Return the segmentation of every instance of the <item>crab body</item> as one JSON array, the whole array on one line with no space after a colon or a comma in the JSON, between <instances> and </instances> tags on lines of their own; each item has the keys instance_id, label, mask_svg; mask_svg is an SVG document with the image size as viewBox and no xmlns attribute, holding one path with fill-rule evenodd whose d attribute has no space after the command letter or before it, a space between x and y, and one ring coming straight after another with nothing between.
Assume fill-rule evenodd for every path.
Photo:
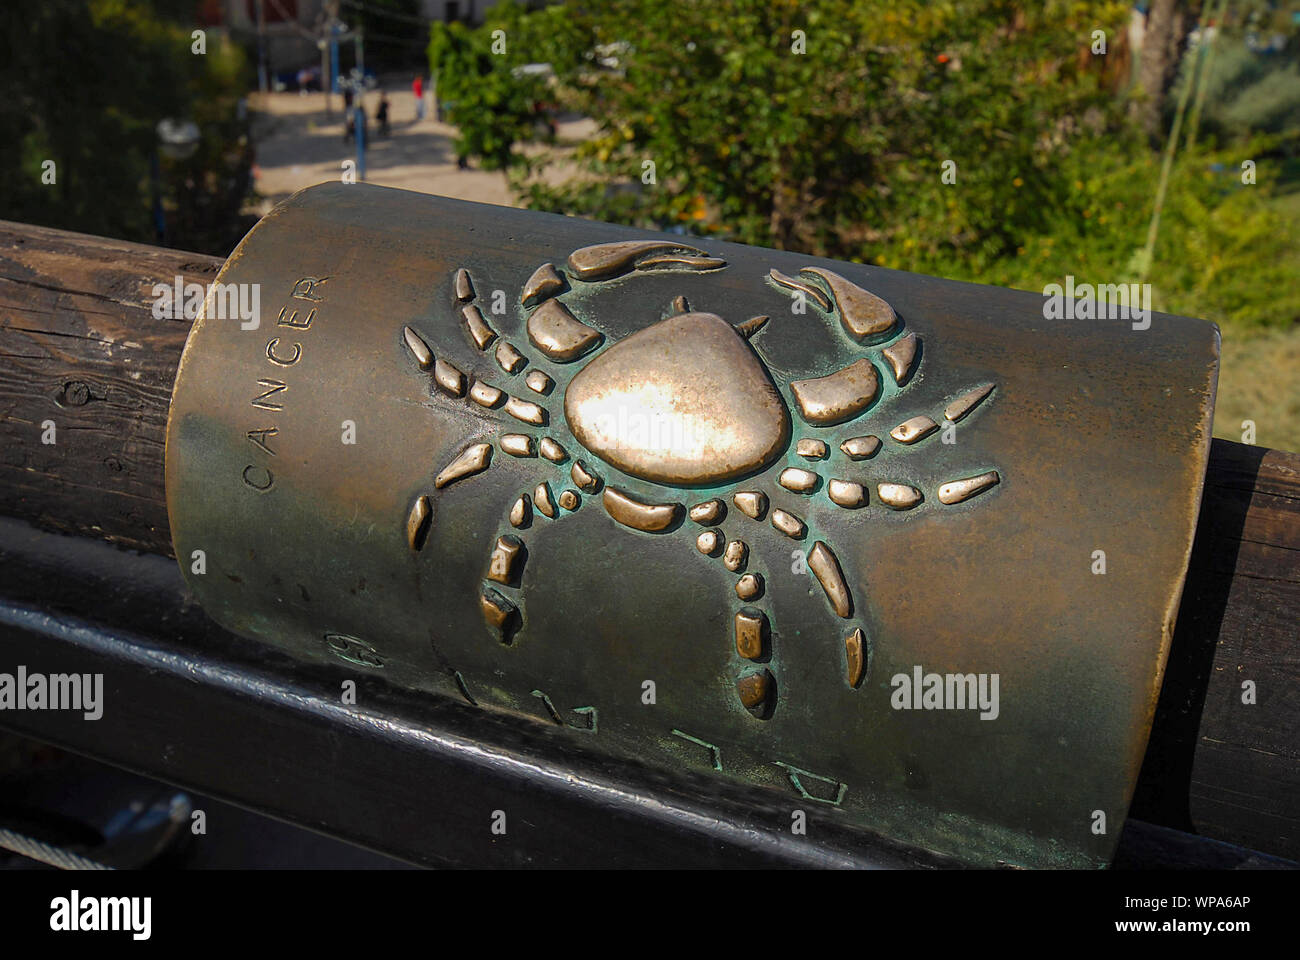
<instances>
[{"instance_id":1,"label":"crab body","mask_svg":"<svg viewBox=\"0 0 1300 960\"><path fill-rule=\"evenodd\" d=\"M718 315L692 312L670 317L614 344L576 375L565 392L564 413L574 437L588 451L627 474L649 482L686 487L712 485L738 479L769 466L787 450L791 431L790 417L770 374L744 338Z\"/></svg>"}]
</instances>

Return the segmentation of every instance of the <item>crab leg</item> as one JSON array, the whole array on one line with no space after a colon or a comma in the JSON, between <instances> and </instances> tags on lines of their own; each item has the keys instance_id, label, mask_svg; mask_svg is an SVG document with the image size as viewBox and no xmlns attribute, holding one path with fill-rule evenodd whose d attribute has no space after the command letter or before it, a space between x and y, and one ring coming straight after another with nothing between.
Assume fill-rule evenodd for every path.
<instances>
[{"instance_id":1,"label":"crab leg","mask_svg":"<svg viewBox=\"0 0 1300 960\"><path fill-rule=\"evenodd\" d=\"M480 595L480 608L488 625L495 630L503 644L509 645L524 622L516 598L522 590L527 551L524 539L514 532L498 536L491 551ZM535 517L557 520L577 510L581 504L581 497L576 490L565 488L555 497L548 481L541 481L530 494L521 493L509 510L509 523L516 530L531 529Z\"/></svg>"},{"instance_id":2,"label":"crab leg","mask_svg":"<svg viewBox=\"0 0 1300 960\"><path fill-rule=\"evenodd\" d=\"M689 519L704 528L696 537L697 550L708 557L721 557L728 570L740 575L736 585L737 596L746 603L732 615L736 655L747 662L735 687L742 706L758 718L771 716L776 700L776 679L769 669L759 665L770 661L772 641L770 625L766 613L751 604L764 592L761 574L746 571L751 550L743 539L728 540L719 526L729 511L721 497L694 503L688 510ZM833 612L843 620L852 616L853 604L849 588L834 553L826 543L818 540L807 554L808 567L823 589ZM758 490L738 490L732 493L732 505L741 516L758 523L766 519L775 531L798 541L807 535L807 526L801 518L780 508L770 506L767 495ZM844 636L844 678L850 688L858 688L866 673L870 649L864 630L856 626Z\"/></svg>"},{"instance_id":3,"label":"crab leg","mask_svg":"<svg viewBox=\"0 0 1300 960\"><path fill-rule=\"evenodd\" d=\"M719 525L728 511L723 499L715 498L694 504L688 510L688 518L704 528L696 537L697 551L708 557L721 558L728 571L739 575L736 585L737 596L744 604L732 615L735 655L745 662L736 683L736 692L741 705L756 718L765 719L773 714L776 698L776 680L770 669L762 665L770 660L772 652L771 627L766 613L751 603L762 596L764 585L761 574L747 570L750 549L743 539L728 540ZM766 508L766 496L756 492L735 493L733 502L739 512L753 519L760 519Z\"/></svg>"}]
</instances>

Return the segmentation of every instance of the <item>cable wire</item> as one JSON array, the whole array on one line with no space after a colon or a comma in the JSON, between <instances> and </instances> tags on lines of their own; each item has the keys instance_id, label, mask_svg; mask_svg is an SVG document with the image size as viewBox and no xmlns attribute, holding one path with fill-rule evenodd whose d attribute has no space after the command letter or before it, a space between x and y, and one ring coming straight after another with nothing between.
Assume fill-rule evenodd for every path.
<instances>
[{"instance_id":1,"label":"cable wire","mask_svg":"<svg viewBox=\"0 0 1300 960\"><path fill-rule=\"evenodd\" d=\"M110 870L114 869L68 850L0 827L0 847L18 855L64 870Z\"/></svg>"}]
</instances>

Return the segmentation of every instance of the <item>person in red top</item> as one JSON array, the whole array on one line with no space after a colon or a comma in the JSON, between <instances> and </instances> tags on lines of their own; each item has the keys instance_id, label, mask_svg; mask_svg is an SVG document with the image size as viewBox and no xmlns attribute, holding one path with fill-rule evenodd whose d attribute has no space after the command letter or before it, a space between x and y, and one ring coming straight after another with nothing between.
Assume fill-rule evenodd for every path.
<instances>
[{"instance_id":1,"label":"person in red top","mask_svg":"<svg viewBox=\"0 0 1300 960\"><path fill-rule=\"evenodd\" d=\"M423 96L424 90L423 75L417 75L414 79L412 85L412 89L416 102L416 117L417 121L424 119L425 105Z\"/></svg>"}]
</instances>

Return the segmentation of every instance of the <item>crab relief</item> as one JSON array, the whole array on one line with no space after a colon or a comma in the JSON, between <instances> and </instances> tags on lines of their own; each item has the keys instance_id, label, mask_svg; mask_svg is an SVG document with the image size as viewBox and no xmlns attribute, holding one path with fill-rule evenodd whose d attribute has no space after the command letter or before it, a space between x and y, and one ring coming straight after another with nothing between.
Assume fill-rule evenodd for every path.
<instances>
[{"instance_id":1,"label":"crab relief","mask_svg":"<svg viewBox=\"0 0 1300 960\"><path fill-rule=\"evenodd\" d=\"M803 298L839 327L864 356L836 371L778 384L749 341L765 327L767 316L734 323L713 313L693 311L683 296L675 299L666 318L616 342L572 313L560 298L574 289L642 271L704 271L725 269L726 263L684 243L633 241L593 245L572 252L562 271L549 262L536 269L520 294L530 348L554 365L582 364L563 389L521 349L501 337L479 309L471 276L461 268L453 278L453 292L467 340L480 351L494 350L501 386L471 377L411 327L403 328L404 347L419 370L432 373L432 393L448 402L468 402L503 414L495 445L505 456L546 460L535 487L502 504L502 532L486 561L479 603L486 622L501 642L510 645L523 625L519 600L526 554L521 533L535 522L557 522L592 497L619 524L645 535L689 534L698 553L717 560L735 577L734 644L741 667L735 689L740 705L757 719L771 717L776 707L776 679L764 664L773 635L762 601L764 555L785 567L790 543L815 539L806 552L806 566L819 582L844 646L837 667L850 689L860 686L868 666L871 642L861 621L855 622L855 601L832 542L811 538L803 517L770 505L769 493L752 479L794 450L800 465L783 468L776 482L789 491L811 497L822 494L840 508L912 510L930 493L905 482L855 480L855 462L873 458L883 441L859 421L881 393L881 369L902 389L921 360L917 333L905 332L890 304L832 271L810 266L793 278L772 270L766 279L773 288ZM994 391L993 383L967 388L940 410L914 415L888 430L889 441L910 447L970 413ZM433 481L436 490L489 469L494 443L475 441L444 466ZM996 470L944 481L932 494L942 506L960 503L1000 482ZM418 495L405 521L410 550L421 550L432 520L431 495ZM620 477L637 478L662 492L653 499L628 491ZM562 418L553 412L561 392Z\"/></svg>"}]
</instances>

